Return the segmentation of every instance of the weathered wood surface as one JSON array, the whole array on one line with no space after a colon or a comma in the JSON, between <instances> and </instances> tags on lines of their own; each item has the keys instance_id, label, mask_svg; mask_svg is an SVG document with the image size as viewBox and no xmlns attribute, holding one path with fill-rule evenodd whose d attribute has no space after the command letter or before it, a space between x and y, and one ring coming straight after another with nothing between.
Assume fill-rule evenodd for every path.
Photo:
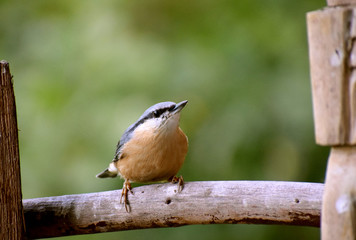
<instances>
[{"instance_id":1,"label":"weathered wood surface","mask_svg":"<svg viewBox=\"0 0 356 240\"><path fill-rule=\"evenodd\" d=\"M316 142L319 144L333 146L349 144L356 144L356 100L354 92L355 84L351 79L353 75L353 66L351 65L354 61L352 57L352 51L354 43L356 23L354 20L354 12L352 8L327 8L325 9L307 13L310 67L313 97L313 108Z\"/></svg>"},{"instance_id":2,"label":"weathered wood surface","mask_svg":"<svg viewBox=\"0 0 356 240\"><path fill-rule=\"evenodd\" d=\"M25 234L24 229L24 217L22 209L22 196L21 189L20 168L19 157L18 134L15 101L11 75L9 65L6 61L0 61L0 239L24 239Z\"/></svg>"},{"instance_id":3,"label":"weathered wood surface","mask_svg":"<svg viewBox=\"0 0 356 240\"><path fill-rule=\"evenodd\" d=\"M356 156L356 45L356 6L345 5L337 7L332 7L307 14L308 26L309 50L313 98L314 119L316 139L317 144L333 146L328 163L327 174L323 199L322 216L322 240L329 240L338 239L343 240L356 239ZM329 5L338 5L343 4L347 1L328 1Z\"/></svg>"},{"instance_id":4,"label":"weathered wood surface","mask_svg":"<svg viewBox=\"0 0 356 240\"><path fill-rule=\"evenodd\" d=\"M131 212L127 213L124 207L120 202L121 190L93 193L23 200L28 237L35 238L54 237L68 235L85 234L123 230L165 227L174 227L195 224L231 224L244 223L267 224L281 224L319 227L320 221L321 202L323 191L323 184L315 183L281 182L255 181L209 181L205 182L187 182L182 192L177 194L177 186L171 183L150 185L133 188L134 195L129 194L129 199L131 206Z\"/></svg>"},{"instance_id":5,"label":"weathered wood surface","mask_svg":"<svg viewBox=\"0 0 356 240\"><path fill-rule=\"evenodd\" d=\"M356 146L351 147L333 147L328 162L328 167L325 188L325 192L323 197L322 220L322 240L329 240L340 239L347 240L352 240L356 239Z\"/></svg>"},{"instance_id":6,"label":"weathered wood surface","mask_svg":"<svg viewBox=\"0 0 356 240\"><path fill-rule=\"evenodd\" d=\"M342 6L354 4L354 5L356 4L356 0L327 0L328 6Z\"/></svg>"}]
</instances>

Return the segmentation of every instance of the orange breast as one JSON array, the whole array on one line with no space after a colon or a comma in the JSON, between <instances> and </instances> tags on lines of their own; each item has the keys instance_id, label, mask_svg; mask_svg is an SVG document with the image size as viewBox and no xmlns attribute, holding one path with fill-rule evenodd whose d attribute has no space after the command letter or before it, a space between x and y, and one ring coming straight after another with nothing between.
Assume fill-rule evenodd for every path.
<instances>
[{"instance_id":1,"label":"orange breast","mask_svg":"<svg viewBox=\"0 0 356 240\"><path fill-rule=\"evenodd\" d=\"M188 150L188 141L186 136L179 127L176 130L169 134L158 134L145 129L137 131L131 141L126 144L122 150L123 158L117 161L117 167L121 176L125 179L135 182L151 182L168 180L170 177L175 176L183 164Z\"/></svg>"}]
</instances>

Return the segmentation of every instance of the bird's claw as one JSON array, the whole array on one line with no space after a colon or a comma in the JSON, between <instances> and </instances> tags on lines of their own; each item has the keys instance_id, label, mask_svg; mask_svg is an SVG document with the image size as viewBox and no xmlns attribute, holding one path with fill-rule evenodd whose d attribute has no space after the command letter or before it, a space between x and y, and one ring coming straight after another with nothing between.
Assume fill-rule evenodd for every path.
<instances>
[{"instance_id":1,"label":"bird's claw","mask_svg":"<svg viewBox=\"0 0 356 240\"><path fill-rule=\"evenodd\" d=\"M120 201L120 205L122 202L122 198L124 198L123 202L126 210L126 212L131 212L131 208L128 200L128 192L132 192L130 193L133 194L132 188L130 182L126 180L125 180L122 191Z\"/></svg>"},{"instance_id":2,"label":"bird's claw","mask_svg":"<svg viewBox=\"0 0 356 240\"><path fill-rule=\"evenodd\" d=\"M174 184L178 183L178 193L179 193L183 190L184 186L184 180L182 176L176 177L178 176L174 176L174 178L173 176L171 182Z\"/></svg>"}]
</instances>

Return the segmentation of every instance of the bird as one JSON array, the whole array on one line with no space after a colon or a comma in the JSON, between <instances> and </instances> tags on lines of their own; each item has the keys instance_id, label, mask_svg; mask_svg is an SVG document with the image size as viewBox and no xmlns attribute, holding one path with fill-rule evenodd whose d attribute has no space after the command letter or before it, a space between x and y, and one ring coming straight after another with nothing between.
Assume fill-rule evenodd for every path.
<instances>
[{"instance_id":1,"label":"bird","mask_svg":"<svg viewBox=\"0 0 356 240\"><path fill-rule=\"evenodd\" d=\"M148 183L169 181L173 183L178 183L178 192L182 192L184 185L184 180L182 176L176 176L183 164L188 150L188 138L179 126L181 112L188 102L187 100L178 103L170 102L160 102L148 108L140 117L137 121L128 127L119 140L113 159L108 168L95 176L98 178L113 178L119 176L124 180L120 201L121 205L123 197L123 203L127 212L131 212L131 207L128 198L128 192L133 193L131 183L135 182L140 183Z\"/></svg>"}]
</instances>

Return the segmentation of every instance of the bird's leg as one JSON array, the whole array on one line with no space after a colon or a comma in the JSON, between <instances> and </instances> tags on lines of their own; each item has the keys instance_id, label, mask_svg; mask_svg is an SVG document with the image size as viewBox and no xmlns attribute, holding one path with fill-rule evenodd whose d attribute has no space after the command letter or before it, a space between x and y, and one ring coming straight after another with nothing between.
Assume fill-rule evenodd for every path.
<instances>
[{"instance_id":1,"label":"bird's leg","mask_svg":"<svg viewBox=\"0 0 356 240\"><path fill-rule=\"evenodd\" d=\"M123 201L126 211L126 212L130 212L131 210L130 205L128 199L128 191L130 191L132 195L133 193L132 188L130 183L129 180L125 180L124 184L123 185L120 201L120 205L122 202L122 198L124 198L124 203Z\"/></svg>"},{"instance_id":2,"label":"bird's leg","mask_svg":"<svg viewBox=\"0 0 356 240\"><path fill-rule=\"evenodd\" d=\"M184 180L182 176L178 177L176 176L172 176L174 177L170 177L172 178L170 179L173 184L178 183L178 192L181 192L183 190L184 186Z\"/></svg>"}]
</instances>

